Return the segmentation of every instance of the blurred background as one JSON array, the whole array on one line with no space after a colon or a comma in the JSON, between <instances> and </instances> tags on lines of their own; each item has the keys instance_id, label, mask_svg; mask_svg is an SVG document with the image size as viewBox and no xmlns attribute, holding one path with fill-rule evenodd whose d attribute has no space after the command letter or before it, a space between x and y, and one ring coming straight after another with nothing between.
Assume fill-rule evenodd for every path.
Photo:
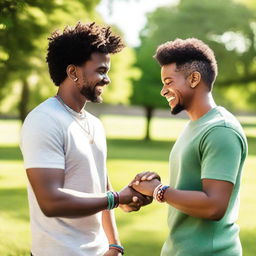
<instances>
[{"instance_id":1,"label":"blurred background","mask_svg":"<svg viewBox=\"0 0 256 256\"><path fill-rule=\"evenodd\" d=\"M77 21L88 22L95 21L100 24L109 24L115 32L122 35L127 46L122 52L112 57L110 76L112 82L105 91L103 104L88 104L88 109L102 120L107 133L108 145L108 171L113 186L117 191L127 184L138 172L146 170L156 171L161 175L164 182L168 183L168 159L171 148L187 120L184 113L174 117L170 115L166 101L160 95L161 85L159 65L152 58L158 45L176 38L196 37L204 41L214 50L218 64L219 74L213 92L217 104L225 107L236 115L244 127L249 142L249 154L244 170L241 198L240 216L238 222L241 228L241 238L245 256L256 256L256 206L255 202L256 186L256 51L256 0L248 0L133 0L0 0L0 218L0 256L29 255L30 241L29 220L26 187L26 177L19 148L19 129L28 112L41 102L55 94L57 89L50 80L45 59L47 48L47 38L55 29L62 29L67 25L75 25ZM126 214L116 209L117 221L122 242L126 249L126 254L130 256L155 256L160 254L161 247L168 233L166 219L168 206L154 203L138 212Z\"/></svg>"}]
</instances>

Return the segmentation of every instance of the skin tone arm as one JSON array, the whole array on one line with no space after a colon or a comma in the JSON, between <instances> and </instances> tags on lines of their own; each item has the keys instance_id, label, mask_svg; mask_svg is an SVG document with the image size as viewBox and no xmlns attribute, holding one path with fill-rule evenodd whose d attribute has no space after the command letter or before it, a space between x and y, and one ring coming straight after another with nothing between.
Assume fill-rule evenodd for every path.
<instances>
[{"instance_id":1,"label":"skin tone arm","mask_svg":"<svg viewBox=\"0 0 256 256\"><path fill-rule=\"evenodd\" d=\"M117 229L114 213L114 211L104 210L102 213L102 217L103 227L109 242L109 244L115 244L120 245L120 242ZM113 249L109 249L104 255L105 256L110 256L121 255L118 251ZM109 181L108 180L107 189L108 190L109 190L113 191L112 187Z\"/></svg>"},{"instance_id":2,"label":"skin tone arm","mask_svg":"<svg viewBox=\"0 0 256 256\"><path fill-rule=\"evenodd\" d=\"M225 181L209 179L202 179L202 191L191 191L179 190L171 188L167 189L164 195L164 200L169 204L188 215L196 217L214 220L220 220L224 215L228 206L229 201L232 193L233 188L233 184L229 182ZM146 195L152 195L155 188L161 183L156 179L148 179L149 176L144 174L138 174L132 182L132 187L139 192Z\"/></svg>"},{"instance_id":3,"label":"skin tone arm","mask_svg":"<svg viewBox=\"0 0 256 256\"><path fill-rule=\"evenodd\" d=\"M64 170L60 169L40 168L32 168L27 170L27 175L36 197L39 205L42 211L46 216L51 217L75 217L88 216L107 209L108 202L106 194L89 194L63 188L64 184L64 177L65 175ZM141 201L145 198L132 189L126 186L120 193L120 204L128 204L132 203L133 207L140 207ZM135 203L133 201L134 196L142 199Z\"/></svg>"}]
</instances>

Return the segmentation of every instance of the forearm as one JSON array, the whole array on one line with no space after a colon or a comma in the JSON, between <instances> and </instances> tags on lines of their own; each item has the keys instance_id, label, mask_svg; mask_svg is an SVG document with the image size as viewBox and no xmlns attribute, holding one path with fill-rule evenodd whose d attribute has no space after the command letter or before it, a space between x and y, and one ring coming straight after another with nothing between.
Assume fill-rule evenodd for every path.
<instances>
[{"instance_id":1,"label":"forearm","mask_svg":"<svg viewBox=\"0 0 256 256\"><path fill-rule=\"evenodd\" d=\"M178 190L170 188L168 188L165 193L164 196L164 200L169 204L179 210L191 216L192 216L200 218L213 219L218 219L219 217L217 213L217 207L215 207L218 202L213 198L215 197L209 197L205 192L201 191L188 191Z\"/></svg>"},{"instance_id":2,"label":"forearm","mask_svg":"<svg viewBox=\"0 0 256 256\"><path fill-rule=\"evenodd\" d=\"M143 194L150 196L154 195L157 200L162 202L164 201L172 206L188 215L200 218L204 218L214 220L219 220L224 216L229 203L233 188L234 184L228 181L209 179L202 179L202 191L191 191L179 190L172 188L167 188L162 185L159 180L153 179L146 180L147 177L143 179L145 173L141 173L136 176L131 185L134 189ZM147 174L151 176L151 173Z\"/></svg>"},{"instance_id":3,"label":"forearm","mask_svg":"<svg viewBox=\"0 0 256 256\"><path fill-rule=\"evenodd\" d=\"M44 202L41 203L41 208L45 215L49 217L74 217L89 216L101 211L107 209L108 203L106 194L94 194L84 193L68 189L63 189L59 188L54 194L51 198L45 198Z\"/></svg>"},{"instance_id":4,"label":"forearm","mask_svg":"<svg viewBox=\"0 0 256 256\"><path fill-rule=\"evenodd\" d=\"M113 210L109 211L110 210L106 210L102 212L102 217L103 227L109 242L109 244L120 244L120 242L117 229L114 212Z\"/></svg>"},{"instance_id":5,"label":"forearm","mask_svg":"<svg viewBox=\"0 0 256 256\"><path fill-rule=\"evenodd\" d=\"M109 242L109 244L120 244L120 242L119 238L116 224L114 211L113 210L109 211L110 210L105 210L104 212L103 210L102 217L103 227ZM114 191L114 190L108 178L107 181L107 190Z\"/></svg>"}]
</instances>

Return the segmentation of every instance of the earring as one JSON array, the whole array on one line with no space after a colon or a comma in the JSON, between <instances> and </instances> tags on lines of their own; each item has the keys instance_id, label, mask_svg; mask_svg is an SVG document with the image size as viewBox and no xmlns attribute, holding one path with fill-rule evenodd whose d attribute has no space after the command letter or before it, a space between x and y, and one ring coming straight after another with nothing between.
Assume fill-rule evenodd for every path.
<instances>
[{"instance_id":1,"label":"earring","mask_svg":"<svg viewBox=\"0 0 256 256\"><path fill-rule=\"evenodd\" d=\"M75 82L79 79L77 78L78 77L74 78L74 82Z\"/></svg>"}]
</instances>

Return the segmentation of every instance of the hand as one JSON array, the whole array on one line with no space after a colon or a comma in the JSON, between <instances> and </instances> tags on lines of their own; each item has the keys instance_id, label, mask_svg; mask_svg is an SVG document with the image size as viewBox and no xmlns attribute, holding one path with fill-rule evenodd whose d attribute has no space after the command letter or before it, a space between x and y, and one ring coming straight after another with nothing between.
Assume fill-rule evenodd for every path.
<instances>
[{"instance_id":1,"label":"hand","mask_svg":"<svg viewBox=\"0 0 256 256\"><path fill-rule=\"evenodd\" d=\"M113 249L109 249L103 256L121 256L122 254L117 250Z\"/></svg>"},{"instance_id":2,"label":"hand","mask_svg":"<svg viewBox=\"0 0 256 256\"><path fill-rule=\"evenodd\" d=\"M161 182L157 179L152 179L154 180L148 181L149 180L139 182L137 181L132 184L132 188L134 189L140 193L147 196L153 196L153 193L155 189L160 183Z\"/></svg>"},{"instance_id":3,"label":"hand","mask_svg":"<svg viewBox=\"0 0 256 256\"><path fill-rule=\"evenodd\" d=\"M123 188L119 193L119 206L122 210L126 212L137 211L143 206L150 204L154 198L142 195L134 190L133 188L126 186L128 187Z\"/></svg>"},{"instance_id":4,"label":"hand","mask_svg":"<svg viewBox=\"0 0 256 256\"><path fill-rule=\"evenodd\" d=\"M161 181L161 177L156 173L155 172L151 172L147 171L148 172L142 172L136 175L134 179L130 182L129 186L131 186L135 183L137 185L142 181L150 181L154 179L159 179L157 180Z\"/></svg>"}]
</instances>

